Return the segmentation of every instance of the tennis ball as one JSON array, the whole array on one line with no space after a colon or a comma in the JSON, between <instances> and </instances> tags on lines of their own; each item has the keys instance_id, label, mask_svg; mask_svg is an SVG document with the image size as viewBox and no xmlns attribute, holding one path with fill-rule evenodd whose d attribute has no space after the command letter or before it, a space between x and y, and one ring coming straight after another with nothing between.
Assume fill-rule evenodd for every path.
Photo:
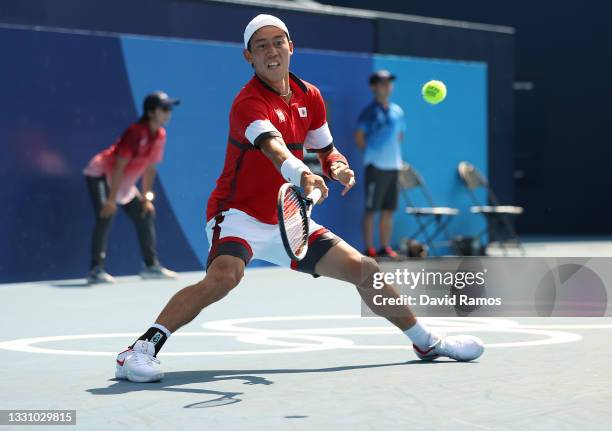
<instances>
[{"instance_id":1,"label":"tennis ball","mask_svg":"<svg viewBox=\"0 0 612 431\"><path fill-rule=\"evenodd\" d=\"M425 101L431 104L437 104L441 102L445 99L447 92L446 86L443 82L435 80L431 80L424 84L422 88L422 94Z\"/></svg>"}]
</instances>

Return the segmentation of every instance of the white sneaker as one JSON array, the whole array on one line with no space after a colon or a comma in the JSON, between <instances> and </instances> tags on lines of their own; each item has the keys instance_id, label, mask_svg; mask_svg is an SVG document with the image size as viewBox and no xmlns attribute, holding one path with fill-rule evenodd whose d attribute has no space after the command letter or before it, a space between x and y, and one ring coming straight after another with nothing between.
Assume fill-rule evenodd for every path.
<instances>
[{"instance_id":1,"label":"white sneaker","mask_svg":"<svg viewBox=\"0 0 612 431\"><path fill-rule=\"evenodd\" d=\"M172 279L177 278L177 273L166 268L158 264L156 265L148 266L143 269L139 274L141 278L146 279Z\"/></svg>"},{"instance_id":2,"label":"white sneaker","mask_svg":"<svg viewBox=\"0 0 612 431\"><path fill-rule=\"evenodd\" d=\"M439 357L448 357L457 361L471 361L476 359L481 356L484 351L484 344L479 338L469 335L446 335L432 334L436 341L428 348L422 349L413 344L413 348L417 356L422 360L431 361Z\"/></svg>"},{"instance_id":3,"label":"white sneaker","mask_svg":"<svg viewBox=\"0 0 612 431\"><path fill-rule=\"evenodd\" d=\"M161 369L160 362L154 355L155 351L154 344L145 340L138 340L133 347L126 350L118 354L116 361L116 372L115 377L118 379L126 379L133 382L155 382L161 380L164 375Z\"/></svg>"},{"instance_id":4,"label":"white sneaker","mask_svg":"<svg viewBox=\"0 0 612 431\"><path fill-rule=\"evenodd\" d=\"M90 271L87 277L87 284L105 284L114 283L115 279L101 268L95 268Z\"/></svg>"}]
</instances>

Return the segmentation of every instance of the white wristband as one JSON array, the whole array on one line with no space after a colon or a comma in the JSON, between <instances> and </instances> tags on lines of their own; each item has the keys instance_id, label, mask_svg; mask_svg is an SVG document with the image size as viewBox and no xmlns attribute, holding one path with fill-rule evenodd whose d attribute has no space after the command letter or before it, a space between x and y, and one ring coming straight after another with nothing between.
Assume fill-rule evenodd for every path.
<instances>
[{"instance_id":1,"label":"white wristband","mask_svg":"<svg viewBox=\"0 0 612 431\"><path fill-rule=\"evenodd\" d=\"M302 174L305 172L311 173L310 169L300 160L296 157L290 157L285 160L281 166L281 174L286 180L299 187L301 186L301 182Z\"/></svg>"}]
</instances>

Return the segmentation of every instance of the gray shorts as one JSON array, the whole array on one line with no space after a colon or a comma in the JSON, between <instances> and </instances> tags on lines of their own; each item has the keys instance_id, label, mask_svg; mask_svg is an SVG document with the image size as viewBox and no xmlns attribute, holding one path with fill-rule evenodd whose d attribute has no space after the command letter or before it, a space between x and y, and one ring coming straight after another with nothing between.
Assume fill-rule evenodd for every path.
<instances>
[{"instance_id":1,"label":"gray shorts","mask_svg":"<svg viewBox=\"0 0 612 431\"><path fill-rule=\"evenodd\" d=\"M366 166L366 178L365 185L366 189L365 206L366 211L375 211L386 210L393 211L396 209L398 201L398 170L382 170L370 165Z\"/></svg>"}]
</instances>

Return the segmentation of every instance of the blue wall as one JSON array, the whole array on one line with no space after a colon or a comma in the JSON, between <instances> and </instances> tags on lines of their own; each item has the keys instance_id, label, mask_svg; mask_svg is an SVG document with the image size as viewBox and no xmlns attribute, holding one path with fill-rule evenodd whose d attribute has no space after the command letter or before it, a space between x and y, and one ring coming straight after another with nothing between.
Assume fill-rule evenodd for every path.
<instances>
[{"instance_id":1,"label":"blue wall","mask_svg":"<svg viewBox=\"0 0 612 431\"><path fill-rule=\"evenodd\" d=\"M168 129L168 143L157 186L158 230L160 257L167 266L180 270L199 270L207 252L204 230L204 211L206 200L221 169L227 135L227 118L232 99L253 72L242 58L240 44L172 40L144 37L106 37L1 29L0 45L12 66L0 69L0 88L10 109L0 119L0 140L8 156L0 160L3 177L0 198L5 206L0 214L0 282L81 277L86 270L93 214L80 171L94 153L108 146L138 114L143 94L160 88L183 99ZM355 118L370 98L365 79L374 68L384 66L398 74L396 99L407 111L408 127L405 158L423 171L440 203L465 207L467 201L460 191L455 169L457 160L467 157L486 171L486 69L483 65L301 49L298 45L291 69L320 88L330 107L330 122L337 146L345 153L358 172L358 179L362 177L361 156L351 141ZM362 187L344 198L331 199L315 213L318 220L361 249L360 220L363 198ZM126 217L119 213L111 236L107 268L116 275L138 272L140 261L135 235ZM434 108L420 100L420 85L434 76L449 83L449 100ZM478 228L479 219L467 218L454 226L464 232ZM398 217L398 236L409 229L407 217Z\"/></svg>"},{"instance_id":2,"label":"blue wall","mask_svg":"<svg viewBox=\"0 0 612 431\"><path fill-rule=\"evenodd\" d=\"M489 30L477 29L470 25L445 25L439 22L424 22L418 19L398 19L348 16L290 10L272 6L268 7L203 0L194 1L176 0L106 0L102 2L93 0L21 0L17 2L4 2L0 10L0 23L25 27L58 28L111 32L117 34L136 34L240 43L245 23L259 13L270 13L278 16L288 25L293 40L299 48L307 48L359 53L374 53L424 58L478 61L487 64L488 131L488 153L489 181L502 202L514 203L514 89L514 33L508 29ZM466 16L475 11L480 12L488 8L447 7L436 11L437 3L416 2L380 1L374 4L369 0L353 0L347 3L338 1L352 7L377 8L429 8L435 12L415 14L425 16L439 16L453 10L462 10ZM537 113L535 123L525 128L530 139L521 141L538 142L537 132L546 121L538 121L543 114L537 109L543 97L529 97L524 104ZM521 160L532 155L523 148ZM487 19L480 16L469 20L480 22ZM541 62L540 48L533 48ZM509 15L506 7L501 15L505 13L503 22ZM561 87L549 83L548 88L556 89ZM526 144L530 151L539 146ZM531 165L539 163L534 157ZM530 37L520 33L524 40ZM581 218L575 217L579 225Z\"/></svg>"},{"instance_id":3,"label":"blue wall","mask_svg":"<svg viewBox=\"0 0 612 431\"><path fill-rule=\"evenodd\" d=\"M76 277L85 274L89 259L89 239L93 225L93 213L81 171L92 155L110 145L128 124L136 119L138 114L124 66L119 38L3 29L0 33L0 49L9 60L0 69L0 91L4 98L4 107L0 116L0 143L3 153L0 163L0 200L3 204L0 214L0 278L1 282ZM162 259L173 267L184 270L193 269L198 263L173 215L165 194L160 188L157 201L159 230L158 241ZM108 266L117 274L136 273L141 266L135 231L125 216L121 214L116 220L110 239Z\"/></svg>"},{"instance_id":4,"label":"blue wall","mask_svg":"<svg viewBox=\"0 0 612 431\"><path fill-rule=\"evenodd\" d=\"M402 147L403 159L420 172L432 194L436 204L459 208L460 213L449 226L449 232L453 234L472 235L484 228L483 220L470 214L469 208L472 203L469 194L457 177L457 166L461 160L469 160L487 176L487 69L485 64L388 56L376 55L374 64L376 68L392 70L398 77L395 86L394 101L404 108L407 125L406 139ZM447 97L443 103L432 105L425 103L420 96L422 84L432 79L444 81L448 90ZM402 207L395 214L394 238L407 237L414 231L414 222L407 220ZM415 205L428 206L423 194L414 190L409 195ZM483 191L479 197L485 202Z\"/></svg>"}]
</instances>

